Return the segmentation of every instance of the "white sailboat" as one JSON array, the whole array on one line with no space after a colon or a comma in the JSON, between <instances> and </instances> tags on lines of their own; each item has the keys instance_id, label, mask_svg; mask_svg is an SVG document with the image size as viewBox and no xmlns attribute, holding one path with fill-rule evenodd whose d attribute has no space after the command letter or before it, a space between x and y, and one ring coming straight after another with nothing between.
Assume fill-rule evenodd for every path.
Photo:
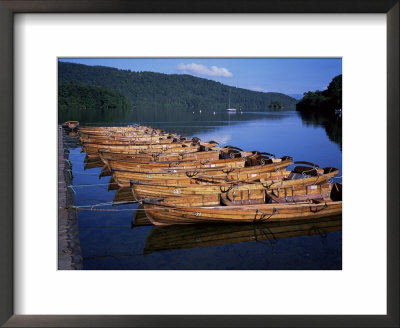
<instances>
[{"instance_id":1,"label":"white sailboat","mask_svg":"<svg viewBox=\"0 0 400 328\"><path fill-rule=\"evenodd\" d=\"M236 112L237 110L238 109L232 108L230 106L230 98L231 90L229 90L229 101L228 108L226 110L229 112Z\"/></svg>"}]
</instances>

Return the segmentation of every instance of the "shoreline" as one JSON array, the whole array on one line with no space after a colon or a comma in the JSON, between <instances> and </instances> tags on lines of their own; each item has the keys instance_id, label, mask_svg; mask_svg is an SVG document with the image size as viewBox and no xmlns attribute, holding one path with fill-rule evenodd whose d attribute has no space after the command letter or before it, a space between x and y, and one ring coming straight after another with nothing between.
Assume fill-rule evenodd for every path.
<instances>
[{"instance_id":1,"label":"shoreline","mask_svg":"<svg viewBox=\"0 0 400 328\"><path fill-rule=\"evenodd\" d=\"M64 144L63 128L59 124L58 129L58 267L57 265L58 270L79 270L83 269L83 262L80 245L78 219L78 214L76 209L68 208L74 204L74 194L71 188L67 187L72 184L72 176L71 172L72 166L68 160L69 156L69 152L65 149Z\"/></svg>"}]
</instances>

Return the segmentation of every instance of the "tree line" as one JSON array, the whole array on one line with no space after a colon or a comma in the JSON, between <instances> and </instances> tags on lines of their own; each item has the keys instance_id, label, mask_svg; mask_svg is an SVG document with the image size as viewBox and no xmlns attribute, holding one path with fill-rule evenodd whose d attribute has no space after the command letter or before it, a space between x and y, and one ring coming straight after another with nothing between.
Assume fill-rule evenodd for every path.
<instances>
[{"instance_id":1,"label":"tree line","mask_svg":"<svg viewBox=\"0 0 400 328\"><path fill-rule=\"evenodd\" d=\"M91 109L100 109L104 110L115 109L131 109L131 101L121 94L111 89L96 86L81 84L76 84L71 81L67 83L61 83L58 87L58 104L59 110L63 111L71 109L78 109L82 110Z\"/></svg>"}]
</instances>

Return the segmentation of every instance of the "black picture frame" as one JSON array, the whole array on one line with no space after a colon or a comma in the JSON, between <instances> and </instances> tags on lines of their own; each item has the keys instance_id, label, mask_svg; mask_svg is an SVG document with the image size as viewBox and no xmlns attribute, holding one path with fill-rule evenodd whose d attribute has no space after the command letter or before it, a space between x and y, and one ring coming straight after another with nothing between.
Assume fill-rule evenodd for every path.
<instances>
[{"instance_id":1,"label":"black picture frame","mask_svg":"<svg viewBox=\"0 0 400 328\"><path fill-rule=\"evenodd\" d=\"M1 217L0 222L0 323L6 327L160 327L164 326L185 327L211 326L216 327L338 327L399 327L399 132L399 0L216 0L191 1L177 0L93 0L89 1L55 0L22 1L18 0L0 0L0 102L1 108L0 131L0 148L2 152L0 159L0 179L2 186L0 190ZM228 316L220 315L206 316L152 315L148 316L140 315L96 316L78 315L14 315L13 299L13 209L14 205L13 188L13 135L18 132L18 126L13 119L13 18L15 13L384 13L387 17L387 199L387 315L348 315L344 316L336 315L318 316L300 315L285 316L277 315Z\"/></svg>"}]
</instances>

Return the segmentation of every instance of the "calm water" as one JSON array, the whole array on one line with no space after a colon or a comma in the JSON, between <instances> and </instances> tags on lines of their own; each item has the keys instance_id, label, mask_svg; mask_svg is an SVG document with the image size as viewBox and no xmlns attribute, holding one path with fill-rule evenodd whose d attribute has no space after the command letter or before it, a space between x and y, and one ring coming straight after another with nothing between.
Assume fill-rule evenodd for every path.
<instances>
[{"instance_id":1,"label":"calm water","mask_svg":"<svg viewBox=\"0 0 400 328\"><path fill-rule=\"evenodd\" d=\"M80 149L71 144L70 157L73 167L73 183L75 187L75 206L89 206L107 203L94 208L109 211L79 211L79 230L85 269L117 270L122 269L273 269L342 269L342 243L341 220L336 218L300 225L284 225L277 227L266 224L260 225L237 225L178 227L131 226L137 204L111 206L107 204L113 200L116 191L108 191L109 177L98 178L101 168L96 168L84 170L84 153L80 153ZM297 112L270 113L203 113L199 111L187 113L183 116L176 113L153 112L145 114L128 113L119 117L108 117L107 121L112 125L137 122L190 136L200 137L203 141L214 140L223 145L231 145L247 150L257 150L272 153L277 156L290 155L297 161L310 161L322 166L332 166L338 168L342 176L341 131L341 122L312 117L300 117ZM87 124L105 125L97 114L91 118L71 117Z\"/></svg>"}]
</instances>

